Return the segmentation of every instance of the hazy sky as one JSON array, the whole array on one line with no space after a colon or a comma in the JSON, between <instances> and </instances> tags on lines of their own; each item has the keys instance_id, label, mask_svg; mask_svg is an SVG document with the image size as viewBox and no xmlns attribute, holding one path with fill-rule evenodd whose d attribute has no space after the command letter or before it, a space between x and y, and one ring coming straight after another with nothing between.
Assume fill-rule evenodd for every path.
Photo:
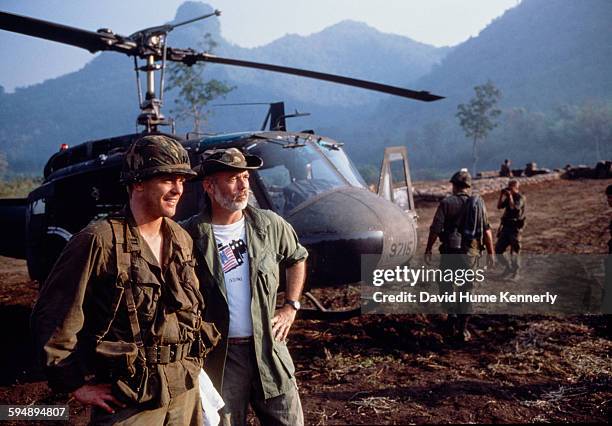
<instances>
[{"instance_id":1,"label":"hazy sky","mask_svg":"<svg viewBox=\"0 0 612 426\"><path fill-rule=\"evenodd\" d=\"M506 10L518 4L519 0L277 0L209 0L209 4L222 11L221 22L222 35L227 40L244 47L252 47L265 44L288 33L307 35L321 30L335 23L348 19L364 22L380 31L404 35L418 41L438 46L455 45L477 34L493 20ZM141 28L157 25L173 19L176 9L184 0L82 0L70 2L63 0L0 0L0 10L32 16L94 31L99 28L108 27L121 34L129 34ZM87 52L74 48L60 46L54 43L32 40L19 40L25 36L12 35L0 30L0 52L18 43L22 51L10 68L0 66L0 84L10 91L16 86L32 84L79 68L92 58ZM44 67L32 67L29 57L37 57ZM60 57L64 61L48 60Z\"/></svg>"}]
</instances>

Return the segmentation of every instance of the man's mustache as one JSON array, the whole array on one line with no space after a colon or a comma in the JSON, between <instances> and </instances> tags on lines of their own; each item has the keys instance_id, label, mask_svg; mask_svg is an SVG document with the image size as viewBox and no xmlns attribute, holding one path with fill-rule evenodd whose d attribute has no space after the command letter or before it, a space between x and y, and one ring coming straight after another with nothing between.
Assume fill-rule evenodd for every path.
<instances>
[{"instance_id":1,"label":"man's mustache","mask_svg":"<svg viewBox=\"0 0 612 426\"><path fill-rule=\"evenodd\" d=\"M234 199L247 197L248 195L248 191L244 191L244 192L239 193L234 196Z\"/></svg>"}]
</instances>

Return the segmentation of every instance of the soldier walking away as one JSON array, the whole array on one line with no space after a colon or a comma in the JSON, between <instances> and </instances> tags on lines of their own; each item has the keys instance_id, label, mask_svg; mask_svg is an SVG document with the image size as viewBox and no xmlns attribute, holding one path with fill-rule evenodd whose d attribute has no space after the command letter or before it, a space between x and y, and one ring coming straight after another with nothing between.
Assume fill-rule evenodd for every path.
<instances>
[{"instance_id":1,"label":"soldier walking away","mask_svg":"<svg viewBox=\"0 0 612 426\"><path fill-rule=\"evenodd\" d=\"M187 220L183 225L193 238L198 265L196 269L207 304L204 314L205 320L215 322L222 335L221 343L205 360L204 368L227 404L222 410L222 425L246 425L249 402L262 425L303 425L303 415L295 377L295 369L286 345L286 338L300 306L299 302L305 278L306 249L300 244L293 228L277 214L249 206L249 171L259 169L263 163L262 158L244 154L235 147L206 153L198 170L203 179L202 184L208 204L203 212ZM277 290L279 286L279 266L284 266L286 271L285 305L276 311Z\"/></svg>"},{"instance_id":2,"label":"soldier walking away","mask_svg":"<svg viewBox=\"0 0 612 426\"><path fill-rule=\"evenodd\" d=\"M519 182L516 180L510 180L507 188L503 189L500 193L497 205L497 209L505 209L501 218L501 223L497 233L497 239L495 247L495 252L500 262L505 268L501 276L506 276L511 275L512 280L518 279L520 266L521 232L525 224L526 197L519 192ZM505 258L504 253L509 246L510 251L511 263Z\"/></svg>"},{"instance_id":3,"label":"soldier walking away","mask_svg":"<svg viewBox=\"0 0 612 426\"><path fill-rule=\"evenodd\" d=\"M509 159L505 159L500 168L499 175L501 177L512 177L512 172L510 166L511 166L511 162Z\"/></svg>"},{"instance_id":4,"label":"soldier walking away","mask_svg":"<svg viewBox=\"0 0 612 426\"><path fill-rule=\"evenodd\" d=\"M494 263L493 248L493 239L484 202L479 195L470 196L471 176L467 169L463 169L451 176L452 194L441 201L436 211L431 225L425 253L425 262L430 265L433 246L439 237L441 243L439 249L441 254L440 269L463 270L472 269L476 267L483 248L488 252L487 264L491 267ZM466 341L470 339L471 335L468 329L469 313L471 308L470 304L464 302L444 305L449 314L448 321L449 337ZM473 287L473 283L467 282L460 285L452 282L441 282L440 287L440 294L451 293L458 291L469 292Z\"/></svg>"},{"instance_id":5,"label":"soldier walking away","mask_svg":"<svg viewBox=\"0 0 612 426\"><path fill-rule=\"evenodd\" d=\"M90 224L69 241L43 286L33 311L31 321L38 349L43 359L50 387L56 392L70 392L77 401L92 406L91 424L146 424L199 425L203 423L198 386L198 378L204 353L213 345L214 335L200 333L204 327L201 318L202 298L193 265L191 237L171 219L183 191L184 180L197 174L191 170L187 152L177 141L162 135L142 137L132 145L126 155L121 176L128 189L129 202L121 213Z\"/></svg>"}]
</instances>

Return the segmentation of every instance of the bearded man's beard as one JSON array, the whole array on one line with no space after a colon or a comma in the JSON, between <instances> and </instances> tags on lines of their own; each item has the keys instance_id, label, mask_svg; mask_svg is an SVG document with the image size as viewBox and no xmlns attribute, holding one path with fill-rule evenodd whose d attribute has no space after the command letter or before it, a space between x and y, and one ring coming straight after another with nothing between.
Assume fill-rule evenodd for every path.
<instances>
[{"instance_id":1,"label":"bearded man's beard","mask_svg":"<svg viewBox=\"0 0 612 426\"><path fill-rule=\"evenodd\" d=\"M248 203L248 191L243 201L237 201L238 196L234 197L230 196L224 196L219 190L216 186L214 186L213 193L213 198L219 205L225 209L233 212L238 211L244 210Z\"/></svg>"}]
</instances>

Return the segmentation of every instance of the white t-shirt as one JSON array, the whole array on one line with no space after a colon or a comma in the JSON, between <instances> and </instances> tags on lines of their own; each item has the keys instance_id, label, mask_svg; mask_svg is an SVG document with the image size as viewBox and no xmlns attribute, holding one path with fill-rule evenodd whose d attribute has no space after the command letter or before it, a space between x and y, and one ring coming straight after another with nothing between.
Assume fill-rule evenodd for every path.
<instances>
[{"instance_id":1,"label":"white t-shirt","mask_svg":"<svg viewBox=\"0 0 612 426\"><path fill-rule=\"evenodd\" d=\"M253 329L251 313L251 292L249 272L250 272L248 252L247 250L245 221L243 217L240 221L229 225L212 225L215 238L224 273L230 317L229 326L229 337L247 337L253 335Z\"/></svg>"}]
</instances>

